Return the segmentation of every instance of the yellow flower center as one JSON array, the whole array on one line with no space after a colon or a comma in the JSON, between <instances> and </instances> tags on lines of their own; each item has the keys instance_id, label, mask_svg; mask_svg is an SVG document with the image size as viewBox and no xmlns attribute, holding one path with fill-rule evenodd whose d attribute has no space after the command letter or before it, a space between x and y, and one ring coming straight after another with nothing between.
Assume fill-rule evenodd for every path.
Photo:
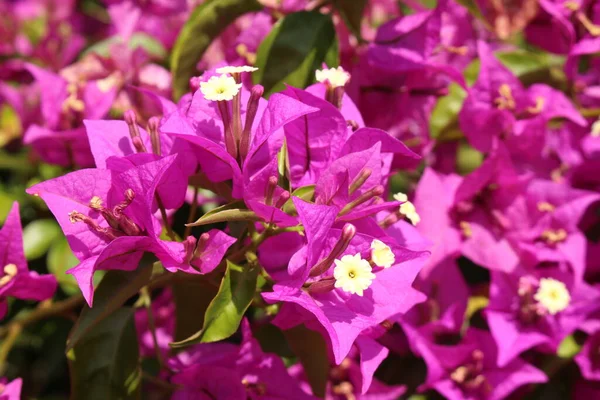
<instances>
[{"instance_id":1,"label":"yellow flower center","mask_svg":"<svg viewBox=\"0 0 600 400\"><path fill-rule=\"evenodd\" d=\"M595 121L592 125L591 129L591 133L590 133L592 137L600 137L600 117L599 119Z\"/></svg>"},{"instance_id":2,"label":"yellow flower center","mask_svg":"<svg viewBox=\"0 0 600 400\"><path fill-rule=\"evenodd\" d=\"M11 263L12 264L7 264L3 269L4 274L5 275L0 278L0 287L4 286L12 280L17 274L18 270L16 265Z\"/></svg>"},{"instance_id":3,"label":"yellow flower center","mask_svg":"<svg viewBox=\"0 0 600 400\"><path fill-rule=\"evenodd\" d=\"M507 84L502 84L498 90L500 96L494 100L496 104L499 109L503 109L514 110L516 106L516 103L512 94L511 87Z\"/></svg>"},{"instance_id":4,"label":"yellow flower center","mask_svg":"<svg viewBox=\"0 0 600 400\"><path fill-rule=\"evenodd\" d=\"M356 294L363 297L363 291L369 288L376 276L372 272L372 268L368 261L361 258L360 254L356 254L354 255L345 255L339 260L334 260L335 266L334 270L335 286L336 288L340 288L344 291L352 294Z\"/></svg>"},{"instance_id":5,"label":"yellow flower center","mask_svg":"<svg viewBox=\"0 0 600 400\"><path fill-rule=\"evenodd\" d=\"M470 238L472 235L472 230L471 225L469 222L465 221L460 221L459 226L464 237L466 238Z\"/></svg>"},{"instance_id":6,"label":"yellow flower center","mask_svg":"<svg viewBox=\"0 0 600 400\"><path fill-rule=\"evenodd\" d=\"M541 238L549 244L553 245L559 243L563 241L567 238L567 232L563 229L559 229L557 230L546 230L541 234Z\"/></svg>"},{"instance_id":7,"label":"yellow flower center","mask_svg":"<svg viewBox=\"0 0 600 400\"><path fill-rule=\"evenodd\" d=\"M536 100L535 106L527 108L527 111L532 114L538 114L542 112L544 108L545 104L545 99L542 97L537 97Z\"/></svg>"},{"instance_id":8,"label":"yellow flower center","mask_svg":"<svg viewBox=\"0 0 600 400\"><path fill-rule=\"evenodd\" d=\"M379 240L376 239L371 242L371 258L374 264L380 267L387 268L391 267L395 261L395 256L390 247L386 245L386 244Z\"/></svg>"},{"instance_id":9,"label":"yellow flower center","mask_svg":"<svg viewBox=\"0 0 600 400\"><path fill-rule=\"evenodd\" d=\"M564 310L569 306L571 298L570 294L566 286L563 282L550 278L542 278L540 280L539 287L533 298L548 311L552 316Z\"/></svg>"},{"instance_id":10,"label":"yellow flower center","mask_svg":"<svg viewBox=\"0 0 600 400\"><path fill-rule=\"evenodd\" d=\"M555 207L551 203L547 202L538 202L537 205L537 209L541 212L550 212L554 211Z\"/></svg>"}]
</instances>

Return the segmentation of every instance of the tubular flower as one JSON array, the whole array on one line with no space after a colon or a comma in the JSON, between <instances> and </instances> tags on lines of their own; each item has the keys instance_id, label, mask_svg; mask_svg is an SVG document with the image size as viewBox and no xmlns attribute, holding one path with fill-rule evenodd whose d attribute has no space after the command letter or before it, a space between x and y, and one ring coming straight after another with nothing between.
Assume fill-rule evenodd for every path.
<instances>
[{"instance_id":1,"label":"tubular flower","mask_svg":"<svg viewBox=\"0 0 600 400\"><path fill-rule=\"evenodd\" d=\"M236 83L235 79L227 75L223 74L219 76L213 76L206 82L200 82L200 89L205 98L206 99L212 101L230 101L239 91L243 84Z\"/></svg>"},{"instance_id":2,"label":"tubular flower","mask_svg":"<svg viewBox=\"0 0 600 400\"><path fill-rule=\"evenodd\" d=\"M569 306L571 299L569 291L563 282L550 278L542 278L539 283L539 287L533 298L551 314L554 315L564 310Z\"/></svg>"},{"instance_id":3,"label":"tubular flower","mask_svg":"<svg viewBox=\"0 0 600 400\"><path fill-rule=\"evenodd\" d=\"M379 240L376 239L371 242L371 258L374 264L380 267L387 268L391 267L395 262L395 256L389 246Z\"/></svg>"},{"instance_id":4,"label":"tubular flower","mask_svg":"<svg viewBox=\"0 0 600 400\"><path fill-rule=\"evenodd\" d=\"M421 219L419 215L416 210L416 208L412 202L408 201L406 194L402 193L397 193L392 197L397 201L404 202L400 206L400 212L408 218L415 227L419 223Z\"/></svg>"},{"instance_id":5,"label":"tubular flower","mask_svg":"<svg viewBox=\"0 0 600 400\"><path fill-rule=\"evenodd\" d=\"M340 288L346 292L360 296L363 296L363 291L369 287L376 276L372 273L372 269L368 261L361 258L360 254L352 255L346 255L341 258L341 260L334 260L336 266L334 269L335 287Z\"/></svg>"},{"instance_id":6,"label":"tubular flower","mask_svg":"<svg viewBox=\"0 0 600 400\"><path fill-rule=\"evenodd\" d=\"M245 66L229 66L221 67L216 69L216 72L220 74L233 74L247 72L253 72L258 70L258 68L244 65Z\"/></svg>"},{"instance_id":7,"label":"tubular flower","mask_svg":"<svg viewBox=\"0 0 600 400\"><path fill-rule=\"evenodd\" d=\"M333 88L345 86L350 79L351 75L347 72L341 67L320 70L316 70L315 74L317 82L323 83L327 83Z\"/></svg>"}]
</instances>

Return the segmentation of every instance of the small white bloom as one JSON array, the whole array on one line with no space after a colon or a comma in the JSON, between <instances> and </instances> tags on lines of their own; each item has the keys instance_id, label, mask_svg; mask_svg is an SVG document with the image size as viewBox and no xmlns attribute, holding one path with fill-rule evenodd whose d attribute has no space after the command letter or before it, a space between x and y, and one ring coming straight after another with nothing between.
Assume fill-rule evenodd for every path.
<instances>
[{"instance_id":1,"label":"small white bloom","mask_svg":"<svg viewBox=\"0 0 600 400\"><path fill-rule=\"evenodd\" d=\"M367 289L372 283L376 276L372 273L372 269L368 261L361 258L360 254L346 255L341 258L341 260L334 260L336 266L334 269L335 287L340 288L346 292L360 296L363 296L363 291Z\"/></svg>"},{"instance_id":2,"label":"small white bloom","mask_svg":"<svg viewBox=\"0 0 600 400\"><path fill-rule=\"evenodd\" d=\"M408 197L403 193L396 193L393 197L396 201L403 202L400 206L400 212L408 218L415 227L420 221L420 215L418 214L414 205L412 202L408 201Z\"/></svg>"},{"instance_id":3,"label":"small white bloom","mask_svg":"<svg viewBox=\"0 0 600 400\"><path fill-rule=\"evenodd\" d=\"M389 268L394 264L395 260L395 256L390 247L381 241L376 239L374 239L371 244L371 258L375 265L385 268Z\"/></svg>"},{"instance_id":4,"label":"small white bloom","mask_svg":"<svg viewBox=\"0 0 600 400\"><path fill-rule=\"evenodd\" d=\"M345 86L350 79L351 75L347 72L341 67L320 70L316 70L316 81L323 83L329 83L330 86L334 88L341 87Z\"/></svg>"},{"instance_id":5,"label":"small white bloom","mask_svg":"<svg viewBox=\"0 0 600 400\"><path fill-rule=\"evenodd\" d=\"M230 101L239 91L242 85L236 83L234 77L223 74L219 76L212 76L208 81L200 83L200 89L205 99L212 101Z\"/></svg>"},{"instance_id":6,"label":"small white bloom","mask_svg":"<svg viewBox=\"0 0 600 400\"><path fill-rule=\"evenodd\" d=\"M216 69L216 72L220 74L232 74L236 73L253 72L257 70L258 70L258 68L250 66L224 66L226 67L221 67Z\"/></svg>"},{"instance_id":7,"label":"small white bloom","mask_svg":"<svg viewBox=\"0 0 600 400\"><path fill-rule=\"evenodd\" d=\"M533 298L548 311L552 316L564 310L569 306L571 298L570 294L566 286L563 282L550 278L542 278L540 280L538 289Z\"/></svg>"},{"instance_id":8,"label":"small white bloom","mask_svg":"<svg viewBox=\"0 0 600 400\"><path fill-rule=\"evenodd\" d=\"M395 200L400 202L404 202L408 201L408 199L407 195L401 192L394 194L393 197Z\"/></svg>"}]
</instances>

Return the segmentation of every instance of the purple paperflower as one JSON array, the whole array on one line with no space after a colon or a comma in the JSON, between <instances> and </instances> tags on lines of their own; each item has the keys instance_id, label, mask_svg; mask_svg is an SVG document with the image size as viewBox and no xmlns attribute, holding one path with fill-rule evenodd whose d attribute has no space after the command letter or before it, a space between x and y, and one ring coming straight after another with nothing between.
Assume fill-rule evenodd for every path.
<instances>
[{"instance_id":1,"label":"purple paperflower","mask_svg":"<svg viewBox=\"0 0 600 400\"><path fill-rule=\"evenodd\" d=\"M359 354L358 348L353 349L349 356L343 360L341 364L332 368L329 375L329 379L326 390L325 399L330 400L341 400L352 398L359 400L394 400L406 392L406 387L402 385L389 386L372 377L372 372L368 370L373 368L371 364L376 368L387 354L387 350L379 345L379 347L385 351L364 349L366 346L360 338L357 342L359 346L363 346L363 351ZM313 393L306 379L305 372L301 364L296 364L290 368L290 374L301 383L303 390L308 393ZM365 376L368 376L368 382L365 382Z\"/></svg>"},{"instance_id":2,"label":"purple paperflower","mask_svg":"<svg viewBox=\"0 0 600 400\"><path fill-rule=\"evenodd\" d=\"M159 220L154 217L153 212L156 208L156 195L158 184L169 171L177 156L173 155L159 160L132 167L123 172L99 169L84 169L28 188L28 193L38 195L45 201L64 231L71 247L80 264L69 271L76 278L87 301L91 306L93 299L92 279L94 271L110 269L132 270L136 268L144 252L155 253L168 271L182 270L189 273L207 273L215 268L235 239L218 230L212 230L202 235L198 241L193 237L189 237L182 243L160 240L161 228ZM171 198L163 198L164 203L172 202L172 198L182 198L182 194L170 193Z\"/></svg>"},{"instance_id":3,"label":"purple paperflower","mask_svg":"<svg viewBox=\"0 0 600 400\"><path fill-rule=\"evenodd\" d=\"M29 271L24 254L23 245L23 233L20 220L19 208L18 203L14 202L11 211L10 211L0 232L0 264L2 268L0 280L0 318L4 317L8 311L7 297L13 297L21 299L25 299L41 301L52 297L57 287L57 283L55 277L51 275L38 275L38 273L33 271Z\"/></svg>"},{"instance_id":4,"label":"purple paperflower","mask_svg":"<svg viewBox=\"0 0 600 400\"><path fill-rule=\"evenodd\" d=\"M459 115L460 126L472 145L479 150L486 152L492 148L494 138L502 138L511 150L529 158L531 154L539 154L542 149L546 123L553 118L562 117L584 126L586 122L562 93L545 85L535 85L528 89L524 88L520 81L494 57L490 48L485 42L479 40L477 48L480 60L480 71L477 81L469 90L469 94Z\"/></svg>"},{"instance_id":5,"label":"purple paperflower","mask_svg":"<svg viewBox=\"0 0 600 400\"><path fill-rule=\"evenodd\" d=\"M215 398L237 400L254 399L309 400L315 398L300 389L298 382L289 375L281 359L276 355L263 353L257 340L253 338L248 321L244 320L242 324L243 341L239 347L228 343L211 343L197 345L186 352L178 355L176 359L170 361L170 365L176 372L171 381L181 387L174 394L172 398L176 400L189 399L195 399L202 400Z\"/></svg>"},{"instance_id":6,"label":"purple paperflower","mask_svg":"<svg viewBox=\"0 0 600 400\"><path fill-rule=\"evenodd\" d=\"M289 279L275 285L273 293L263 293L263 297L271 303L280 301L284 304L274 323L284 329L303 323L325 334L337 365L347 356L356 338L362 331L380 323L393 315L405 312L413 305L423 300L422 295L411 287L427 253L412 251L394 243L379 227L366 220L358 225L362 230L358 231L354 225L334 224L339 210L336 206L315 205L293 198L300 220L305 228L306 246L293 255L288 267ZM374 274L369 262L369 258L375 265ZM383 245L378 253L377 241Z\"/></svg>"},{"instance_id":7,"label":"purple paperflower","mask_svg":"<svg viewBox=\"0 0 600 400\"><path fill-rule=\"evenodd\" d=\"M21 400L22 379L20 378L15 379L10 382L5 378L0 378L0 400Z\"/></svg>"},{"instance_id":8,"label":"purple paperflower","mask_svg":"<svg viewBox=\"0 0 600 400\"><path fill-rule=\"evenodd\" d=\"M539 370L520 359L516 359L504 367L499 367L496 363L496 344L488 332L470 328L460 344L453 346L447 346L436 344L429 338L421 338L416 341L415 346L427 363L428 371L428 379L421 389L433 389L450 400L503 400L521 386L532 383L542 383L547 381L547 377Z\"/></svg>"},{"instance_id":9,"label":"purple paperflower","mask_svg":"<svg viewBox=\"0 0 600 400\"><path fill-rule=\"evenodd\" d=\"M555 267L539 267L533 271L520 271L511 275L499 272L492 272L490 291L490 303L485 313L492 334L498 346L498 364L504 367L526 350L537 346L552 352L565 337L575 331L588 315L598 308L595 304L600 296L599 292L586 284L577 282L573 276L556 265Z\"/></svg>"},{"instance_id":10,"label":"purple paperflower","mask_svg":"<svg viewBox=\"0 0 600 400\"><path fill-rule=\"evenodd\" d=\"M261 98L263 91L262 87L256 85L250 93L238 87L233 91L229 100L207 100L201 90L197 90L189 102L181 105L180 109L167 117L161 128L162 132L185 140L191 143L196 153L201 172L212 182L221 182L233 179L232 197L242 199L244 191L244 181L248 181L274 159L283 143L283 126L293 120L316 110L282 94L274 94L267 103ZM246 108L242 107L242 97L249 98ZM204 74L207 85L211 76L216 79L216 75ZM220 79L227 83L227 76L223 74ZM238 104L235 113L230 103ZM232 77L230 82L237 82ZM218 83L215 79L211 84Z\"/></svg>"},{"instance_id":11,"label":"purple paperflower","mask_svg":"<svg viewBox=\"0 0 600 400\"><path fill-rule=\"evenodd\" d=\"M82 122L84 118L97 119L103 117L109 110L116 94L114 88L107 88L98 81L91 81L86 83L70 82L58 75L31 64L27 64L27 69L34 77L39 87L41 98L41 112L44 118L43 126L32 124L25 134L24 142L33 146L40 155L44 161L64 166L76 165L81 166L91 166L93 162Z\"/></svg>"}]
</instances>

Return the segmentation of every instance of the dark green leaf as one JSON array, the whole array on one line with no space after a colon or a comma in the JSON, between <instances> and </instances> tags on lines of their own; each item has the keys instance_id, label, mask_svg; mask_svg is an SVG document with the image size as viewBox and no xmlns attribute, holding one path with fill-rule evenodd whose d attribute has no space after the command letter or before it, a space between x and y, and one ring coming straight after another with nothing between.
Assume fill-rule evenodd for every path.
<instances>
[{"instance_id":1,"label":"dark green leaf","mask_svg":"<svg viewBox=\"0 0 600 400\"><path fill-rule=\"evenodd\" d=\"M226 273L221 283L218 293L207 308L204 318L204 325L202 330L182 341L171 343L171 347L178 348L201 342L213 342L225 339L237 331L240 323L245 312L251 303L255 293L257 282L258 268L244 267L240 267L228 262Z\"/></svg>"},{"instance_id":2,"label":"dark green leaf","mask_svg":"<svg viewBox=\"0 0 600 400\"><path fill-rule=\"evenodd\" d=\"M177 100L188 91L189 79L197 73L196 65L212 41L223 32L227 26L240 16L246 13L261 10L262 6L255 0L208 0L196 7L181 30L174 46L171 58L171 71L173 78L173 90L174 96Z\"/></svg>"},{"instance_id":3,"label":"dark green leaf","mask_svg":"<svg viewBox=\"0 0 600 400\"><path fill-rule=\"evenodd\" d=\"M212 277L208 275L196 278L196 276L192 277L187 274L181 277L178 277L172 287L176 311L175 341L182 340L201 330L204 322L204 315L210 303L217 293L217 288L207 281Z\"/></svg>"},{"instance_id":4,"label":"dark green leaf","mask_svg":"<svg viewBox=\"0 0 600 400\"><path fill-rule=\"evenodd\" d=\"M77 400L136 399L140 397L141 381L141 371L139 360L137 337L133 317L135 311L131 308L122 308L117 310L81 337L78 343L69 353L72 388L71 400Z\"/></svg>"},{"instance_id":5,"label":"dark green leaf","mask_svg":"<svg viewBox=\"0 0 600 400\"><path fill-rule=\"evenodd\" d=\"M187 225L192 226L197 226L210 224L220 222L243 221L257 221L261 219L252 211L248 210L243 201L235 201L213 209L205 214L193 223Z\"/></svg>"},{"instance_id":6,"label":"dark green leaf","mask_svg":"<svg viewBox=\"0 0 600 400\"><path fill-rule=\"evenodd\" d=\"M46 253L53 242L62 235L62 232L55 220L47 219L33 221L24 228L23 233L24 250L26 258L29 260L38 258Z\"/></svg>"},{"instance_id":7,"label":"dark green leaf","mask_svg":"<svg viewBox=\"0 0 600 400\"><path fill-rule=\"evenodd\" d=\"M67 350L71 349L90 331L94 329L102 321L123 305L129 298L138 293L139 289L147 284L151 277L153 266L152 262L146 262L142 262L135 271L111 271L107 272L95 291L93 309L85 306L82 311L79 318L74 327L67 342Z\"/></svg>"},{"instance_id":8,"label":"dark green leaf","mask_svg":"<svg viewBox=\"0 0 600 400\"><path fill-rule=\"evenodd\" d=\"M356 38L361 39L361 23L365 7L367 3L367 0L335 0L335 6L348 28Z\"/></svg>"},{"instance_id":9,"label":"dark green leaf","mask_svg":"<svg viewBox=\"0 0 600 400\"><path fill-rule=\"evenodd\" d=\"M314 395L320 397L324 397L326 386L328 380L330 365L328 357L328 353L327 346L322 336L318 332L310 330L303 325L299 325L291 329L283 331L285 336L291 349L301 362L306 375Z\"/></svg>"},{"instance_id":10,"label":"dark green leaf","mask_svg":"<svg viewBox=\"0 0 600 400\"><path fill-rule=\"evenodd\" d=\"M335 67L339 64L338 46L334 26L330 16L315 11L311 12L303 11L289 15L279 22L258 47L256 66L260 69L253 74L254 83L259 83L265 87L265 93L269 94L284 89L284 84L304 88L314 82L316 69L320 69L324 61L329 67Z\"/></svg>"}]
</instances>

